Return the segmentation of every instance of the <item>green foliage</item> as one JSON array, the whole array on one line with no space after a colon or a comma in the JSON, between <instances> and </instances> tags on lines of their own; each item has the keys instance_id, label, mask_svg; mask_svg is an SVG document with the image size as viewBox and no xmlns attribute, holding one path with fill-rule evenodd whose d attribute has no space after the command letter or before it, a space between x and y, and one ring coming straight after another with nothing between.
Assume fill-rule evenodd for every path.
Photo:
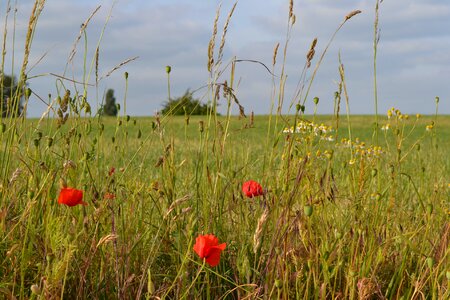
<instances>
[{"instance_id":1,"label":"green foliage","mask_svg":"<svg viewBox=\"0 0 450 300\"><path fill-rule=\"evenodd\" d=\"M116 104L116 99L114 96L114 90L112 89L108 89L106 93L105 99L105 103L101 108L99 112L101 115L112 116L117 116L118 110L118 108Z\"/></svg>"},{"instance_id":2,"label":"green foliage","mask_svg":"<svg viewBox=\"0 0 450 300\"><path fill-rule=\"evenodd\" d=\"M174 99L170 99L169 101L165 102L163 109L161 111L162 114L181 115L186 115L184 114L193 115L206 115L211 108L211 106L207 104L202 104L199 99L194 99L191 91L187 90L182 96Z\"/></svg>"},{"instance_id":3,"label":"green foliage","mask_svg":"<svg viewBox=\"0 0 450 300\"><path fill-rule=\"evenodd\" d=\"M18 116L22 113L23 107L22 103L23 93L19 90L16 78L12 76L6 75L0 72L0 96L1 101L0 104L0 108L1 116L4 117Z\"/></svg>"}]
</instances>

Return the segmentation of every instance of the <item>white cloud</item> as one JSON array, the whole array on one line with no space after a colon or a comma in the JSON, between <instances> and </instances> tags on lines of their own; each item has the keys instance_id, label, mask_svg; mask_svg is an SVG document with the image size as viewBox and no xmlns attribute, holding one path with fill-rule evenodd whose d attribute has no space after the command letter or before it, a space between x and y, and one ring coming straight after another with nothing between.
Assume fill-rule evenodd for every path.
<instances>
[{"instance_id":1,"label":"white cloud","mask_svg":"<svg viewBox=\"0 0 450 300\"><path fill-rule=\"evenodd\" d=\"M164 66L172 65L171 84L171 96L181 95L188 88L194 89L205 84L209 78L206 68L208 42L219 1L200 2L184 0L147 1L141 0L122 0L117 2L100 44L99 73L104 74L126 59L135 56L140 58L124 66L100 83L98 100L95 91L90 90L90 102L96 103L107 88L114 88L119 102L123 97L125 84L122 72L130 73L127 106L130 114L149 115L161 107L161 103L167 98L167 80ZM450 105L444 100L450 98L447 80L450 69L450 46L448 30L450 23L450 2L437 0L417 1L383 1L380 7L380 21L381 35L378 60L380 110L391 107L393 102L408 109L430 112L434 109L426 103L420 108L420 102L439 94L444 112L450 113ZM340 50L346 69L352 113L373 113L372 79L374 1L368 0L360 1L306 0L294 2L297 19L289 45L286 69L288 73L285 103L289 103L301 72L310 43L315 36L319 39L316 51L315 63L331 35L347 13L355 9L361 9L363 13L351 19L342 29L329 49L314 83L310 95L321 97L319 112L332 112L332 96L336 87L334 83L339 78L337 57ZM81 25L98 5L102 5L101 10L92 19L87 31L88 51L84 53L84 38L79 42L74 63L67 75L82 80L83 58L86 54L88 68L93 58L96 45L113 1L79 1L61 0L47 2L39 22L30 58L30 67L46 53L46 57L31 71L30 76L50 72L62 74ZM247 0L239 2L228 29L224 60L228 61L234 56L244 59L255 59L271 65L274 45L281 42L278 58L279 65L286 32L288 1L269 1ZM240 82L237 94L243 105L258 113L267 113L270 107L272 79L260 65L239 62L236 77ZM16 26L15 67L20 65L23 54L23 46L31 4L20 0ZM56 94L56 80L52 75L30 79L30 87L45 100L49 93ZM232 2L223 2L219 25L218 40ZM29 104L29 116L39 116L45 108L36 101ZM11 39L8 39L6 72L11 69ZM12 18L10 14L8 36L12 34ZM4 23L4 14L0 15L0 24Z\"/></svg>"}]
</instances>

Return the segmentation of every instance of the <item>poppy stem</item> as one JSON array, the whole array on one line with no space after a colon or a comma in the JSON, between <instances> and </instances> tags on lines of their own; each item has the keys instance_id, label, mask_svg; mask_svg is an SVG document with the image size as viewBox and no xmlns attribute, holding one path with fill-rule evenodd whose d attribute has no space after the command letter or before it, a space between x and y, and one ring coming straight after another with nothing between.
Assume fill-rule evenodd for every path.
<instances>
[{"instance_id":1,"label":"poppy stem","mask_svg":"<svg viewBox=\"0 0 450 300\"><path fill-rule=\"evenodd\" d=\"M187 294L191 289L197 280L204 268L205 267L206 259L203 259L203 263L197 274L193 280L192 281L191 285L187 288L185 292L181 298L181 299L185 299L187 295Z\"/></svg>"}]
</instances>

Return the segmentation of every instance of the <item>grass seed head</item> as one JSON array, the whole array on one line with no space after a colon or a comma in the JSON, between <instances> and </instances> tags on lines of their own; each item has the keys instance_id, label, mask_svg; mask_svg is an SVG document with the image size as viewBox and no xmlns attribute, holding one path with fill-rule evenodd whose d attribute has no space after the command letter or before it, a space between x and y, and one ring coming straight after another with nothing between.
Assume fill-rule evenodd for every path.
<instances>
[{"instance_id":1,"label":"grass seed head","mask_svg":"<svg viewBox=\"0 0 450 300\"><path fill-rule=\"evenodd\" d=\"M36 295L40 295L41 294L41 290L38 285L34 284L30 287L31 292Z\"/></svg>"},{"instance_id":2,"label":"grass seed head","mask_svg":"<svg viewBox=\"0 0 450 300\"><path fill-rule=\"evenodd\" d=\"M347 21L356 15L362 13L362 11L360 10L355 10L351 12L345 16L345 21Z\"/></svg>"}]
</instances>

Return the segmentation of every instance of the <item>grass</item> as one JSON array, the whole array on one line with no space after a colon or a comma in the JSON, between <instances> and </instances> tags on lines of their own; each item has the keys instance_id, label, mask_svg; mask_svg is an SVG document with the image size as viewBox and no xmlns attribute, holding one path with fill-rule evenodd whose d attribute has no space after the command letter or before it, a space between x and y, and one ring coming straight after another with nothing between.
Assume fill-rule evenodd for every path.
<instances>
[{"instance_id":1,"label":"grass","mask_svg":"<svg viewBox=\"0 0 450 300\"><path fill-rule=\"evenodd\" d=\"M207 116L174 117L169 115L141 118L127 116L124 110L117 119L93 115L85 98L64 89L60 98L49 106L56 117L45 115L39 120L20 118L3 118L0 139L1 150L0 223L0 296L12 299L64 298L123 299L249 299L444 299L450 297L449 224L449 167L447 159L449 116L407 116L396 110L390 110L389 117L380 115L374 120L373 116L341 116L338 109L332 116L304 115L302 105L309 104L307 75L301 75L299 89L291 105L296 111L285 116L277 110L284 100L284 76L282 71L273 93L273 113L266 116L218 116L213 109ZM210 82L206 98L216 105L219 100L243 110L233 90L235 61L222 66L223 49L232 11L226 19L217 55L215 57L215 32L209 45ZM192 249L198 235L213 233L225 247L218 266L210 268ZM87 206L68 207L57 203L60 188L67 186L83 190ZM247 199L241 191L243 182L250 179L260 182L266 193L261 196ZM345 74L342 69L335 105L346 102ZM287 37L295 22L295 14L289 10ZM303 74L308 73L314 54L312 45ZM318 71L327 47L313 70L314 75ZM220 9L212 31L217 32ZM351 12L336 32L356 13ZM280 53L286 54L287 41ZM277 64L274 53L273 70Z\"/></svg>"}]
</instances>

